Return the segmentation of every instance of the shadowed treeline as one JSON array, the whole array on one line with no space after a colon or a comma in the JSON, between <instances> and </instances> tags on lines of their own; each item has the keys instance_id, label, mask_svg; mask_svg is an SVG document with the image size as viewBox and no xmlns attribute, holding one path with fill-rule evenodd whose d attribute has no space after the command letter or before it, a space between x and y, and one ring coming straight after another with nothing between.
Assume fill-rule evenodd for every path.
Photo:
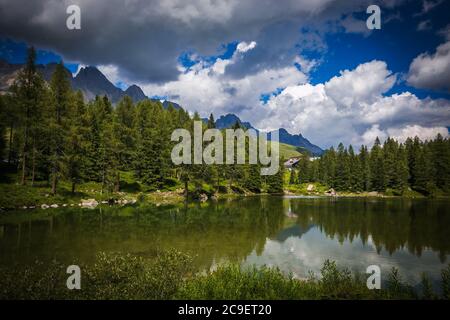
<instances>
[{"instance_id":1,"label":"shadowed treeline","mask_svg":"<svg viewBox=\"0 0 450 320\"><path fill-rule=\"evenodd\" d=\"M370 238L379 253L383 248L391 254L400 249L405 248L414 255L420 256L424 249L430 248L438 253L441 262L446 262L446 255L450 254L450 240L448 236L450 229L449 202L445 200L439 201L433 200L389 199L378 200L354 199L340 199L336 200L310 199L306 201L299 199L291 199L291 210L298 215L297 223L305 227L311 224L316 224L328 236L336 239L341 243L346 240L352 241L360 236L363 243L367 243Z\"/></svg>"}]
</instances>

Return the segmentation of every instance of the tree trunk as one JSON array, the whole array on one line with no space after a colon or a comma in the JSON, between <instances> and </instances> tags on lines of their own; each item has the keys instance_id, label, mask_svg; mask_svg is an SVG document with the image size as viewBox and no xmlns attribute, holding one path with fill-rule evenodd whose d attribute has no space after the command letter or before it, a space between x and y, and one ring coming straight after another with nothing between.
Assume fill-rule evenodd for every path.
<instances>
[{"instance_id":1,"label":"tree trunk","mask_svg":"<svg viewBox=\"0 0 450 320\"><path fill-rule=\"evenodd\" d=\"M56 193L57 187L57 183L56 168L54 168L52 174L52 187L51 192L54 196Z\"/></svg>"},{"instance_id":2,"label":"tree trunk","mask_svg":"<svg viewBox=\"0 0 450 320\"><path fill-rule=\"evenodd\" d=\"M32 167L32 175L31 186L34 186L35 177L36 161L36 154L35 143L33 140L33 150Z\"/></svg>"},{"instance_id":3,"label":"tree trunk","mask_svg":"<svg viewBox=\"0 0 450 320\"><path fill-rule=\"evenodd\" d=\"M114 192L119 192L120 190L120 172L117 172L116 179L115 187Z\"/></svg>"},{"instance_id":4,"label":"tree trunk","mask_svg":"<svg viewBox=\"0 0 450 320\"><path fill-rule=\"evenodd\" d=\"M105 181L105 170L103 170L102 173L102 181L101 190L101 194L103 194L103 192Z\"/></svg>"},{"instance_id":5,"label":"tree trunk","mask_svg":"<svg viewBox=\"0 0 450 320\"><path fill-rule=\"evenodd\" d=\"M14 126L12 122L11 124L10 129L9 143L8 160L8 164L11 164L12 156L12 150L13 134L13 130Z\"/></svg>"},{"instance_id":6,"label":"tree trunk","mask_svg":"<svg viewBox=\"0 0 450 320\"><path fill-rule=\"evenodd\" d=\"M30 116L30 109L28 105L27 107L25 124L24 141L24 142L22 158L22 170L21 181L21 185L25 185L26 181L26 160L28 149L28 132L29 128L28 127L28 123Z\"/></svg>"},{"instance_id":7,"label":"tree trunk","mask_svg":"<svg viewBox=\"0 0 450 320\"><path fill-rule=\"evenodd\" d=\"M56 151L55 154L55 158L52 169L52 176L51 174L52 181L51 192L54 196L56 194L57 188L57 162L58 156Z\"/></svg>"},{"instance_id":8,"label":"tree trunk","mask_svg":"<svg viewBox=\"0 0 450 320\"><path fill-rule=\"evenodd\" d=\"M23 151L22 163L21 184L21 185L25 185L26 179L26 158L25 147Z\"/></svg>"},{"instance_id":9,"label":"tree trunk","mask_svg":"<svg viewBox=\"0 0 450 320\"><path fill-rule=\"evenodd\" d=\"M72 183L71 191L73 195L75 192L76 184L77 183L73 182Z\"/></svg>"}]
</instances>

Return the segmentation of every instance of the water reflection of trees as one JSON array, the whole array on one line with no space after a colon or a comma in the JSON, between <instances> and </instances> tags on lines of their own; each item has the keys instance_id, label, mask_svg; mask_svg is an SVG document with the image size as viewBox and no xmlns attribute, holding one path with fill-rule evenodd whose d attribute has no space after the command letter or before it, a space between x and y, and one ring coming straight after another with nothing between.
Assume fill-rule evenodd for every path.
<instances>
[{"instance_id":1,"label":"water reflection of trees","mask_svg":"<svg viewBox=\"0 0 450 320\"><path fill-rule=\"evenodd\" d=\"M353 240L360 237L365 244L371 239L379 252L383 248L392 253L399 249L404 248L419 256L426 247L438 252L442 262L450 252L450 207L448 201L406 200L322 199L283 199L279 197L250 197L244 199L197 204L165 206L144 205L136 207L124 207L98 208L94 210L71 208L41 211L19 215L11 215L12 219L1 219L0 224L0 262L32 260L37 257L44 259L57 259L73 263L90 261L98 251L119 251L145 255L154 255L158 249L173 247L196 256L195 261L199 267L208 267L223 260L240 261L245 259L254 249L258 255L262 253L267 239L283 238L282 230L286 230L296 223L300 228L294 228L296 233L305 233L312 225L316 225L328 236L340 241Z\"/></svg>"},{"instance_id":2,"label":"water reflection of trees","mask_svg":"<svg viewBox=\"0 0 450 320\"><path fill-rule=\"evenodd\" d=\"M450 202L442 200L383 199L340 199L336 200L324 199L305 200L301 199L291 199L290 207L298 216L298 223L302 226L306 227L312 223L316 224L327 236L335 238L341 243L345 240L353 241L356 237L360 237L364 244L368 242L370 236L379 253L383 248L391 254L397 250L405 248L411 253L420 257L424 249L429 248L438 252L441 261L445 263L446 255L450 254Z\"/></svg>"},{"instance_id":3,"label":"water reflection of trees","mask_svg":"<svg viewBox=\"0 0 450 320\"><path fill-rule=\"evenodd\" d=\"M282 228L284 216L281 203L282 199L269 199L258 197L253 197L235 201L222 201L188 205L164 206L145 205L137 207L115 207L90 210L72 209L54 210L51 217L36 216L33 220L2 222L3 235L0 239L0 260L32 260L37 256L42 259L51 259L56 257L61 260L89 261L99 251L121 251L144 255L153 255L160 249L175 247L179 250L190 253L195 256L195 262L201 267L210 267L216 262L227 260L241 261L254 250L261 254L267 238L273 236ZM52 220L51 227L47 221ZM17 232L19 227L21 232Z\"/></svg>"}]
</instances>

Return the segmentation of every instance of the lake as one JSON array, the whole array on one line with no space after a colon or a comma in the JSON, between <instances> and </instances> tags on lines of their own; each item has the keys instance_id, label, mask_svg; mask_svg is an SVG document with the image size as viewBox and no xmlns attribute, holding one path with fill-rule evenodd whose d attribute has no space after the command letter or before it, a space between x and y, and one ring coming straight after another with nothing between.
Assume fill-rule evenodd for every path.
<instances>
[{"instance_id":1,"label":"lake","mask_svg":"<svg viewBox=\"0 0 450 320\"><path fill-rule=\"evenodd\" d=\"M159 249L172 248L192 254L196 266L200 270L216 268L217 264L230 261L250 265L262 265L277 266L284 271L300 278L307 278L309 270L318 274L325 259L335 260L339 266L364 274L368 265L380 265L382 274L387 274L393 266L398 268L403 278L413 283L420 281L421 272L426 272L432 280L439 279L441 270L450 262L450 200L383 198L329 198L256 196L210 202L160 206L147 204L121 207L98 207L94 209L68 208L12 212L0 215L0 264L11 266L15 263L25 264L38 259L45 261L57 259L68 264L79 264L91 262L99 251L125 252L150 257Z\"/></svg>"}]
</instances>

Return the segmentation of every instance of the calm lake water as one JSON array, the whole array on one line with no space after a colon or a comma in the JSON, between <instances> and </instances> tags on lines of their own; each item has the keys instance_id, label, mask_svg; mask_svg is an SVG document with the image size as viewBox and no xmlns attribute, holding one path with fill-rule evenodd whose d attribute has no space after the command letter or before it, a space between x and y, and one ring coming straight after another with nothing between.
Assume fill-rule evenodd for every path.
<instances>
[{"instance_id":1,"label":"calm lake water","mask_svg":"<svg viewBox=\"0 0 450 320\"><path fill-rule=\"evenodd\" d=\"M421 272L426 272L434 280L440 278L440 270L450 263L450 200L373 199L351 198L249 197L244 199L218 201L198 204L163 206L148 205L89 209L69 208L14 212L0 215L0 263L11 266L15 263L28 263L36 259L47 261L55 258L68 264L90 263L98 251L127 252L144 256L153 256L158 249L175 248L193 255L196 266L201 269L213 268L219 263L231 261L249 265L253 264L275 266L298 277L307 277L310 270L318 274L325 259L335 260L339 266L363 273L370 264L380 265L383 274L395 266L404 278L412 283L419 282Z\"/></svg>"}]
</instances>

